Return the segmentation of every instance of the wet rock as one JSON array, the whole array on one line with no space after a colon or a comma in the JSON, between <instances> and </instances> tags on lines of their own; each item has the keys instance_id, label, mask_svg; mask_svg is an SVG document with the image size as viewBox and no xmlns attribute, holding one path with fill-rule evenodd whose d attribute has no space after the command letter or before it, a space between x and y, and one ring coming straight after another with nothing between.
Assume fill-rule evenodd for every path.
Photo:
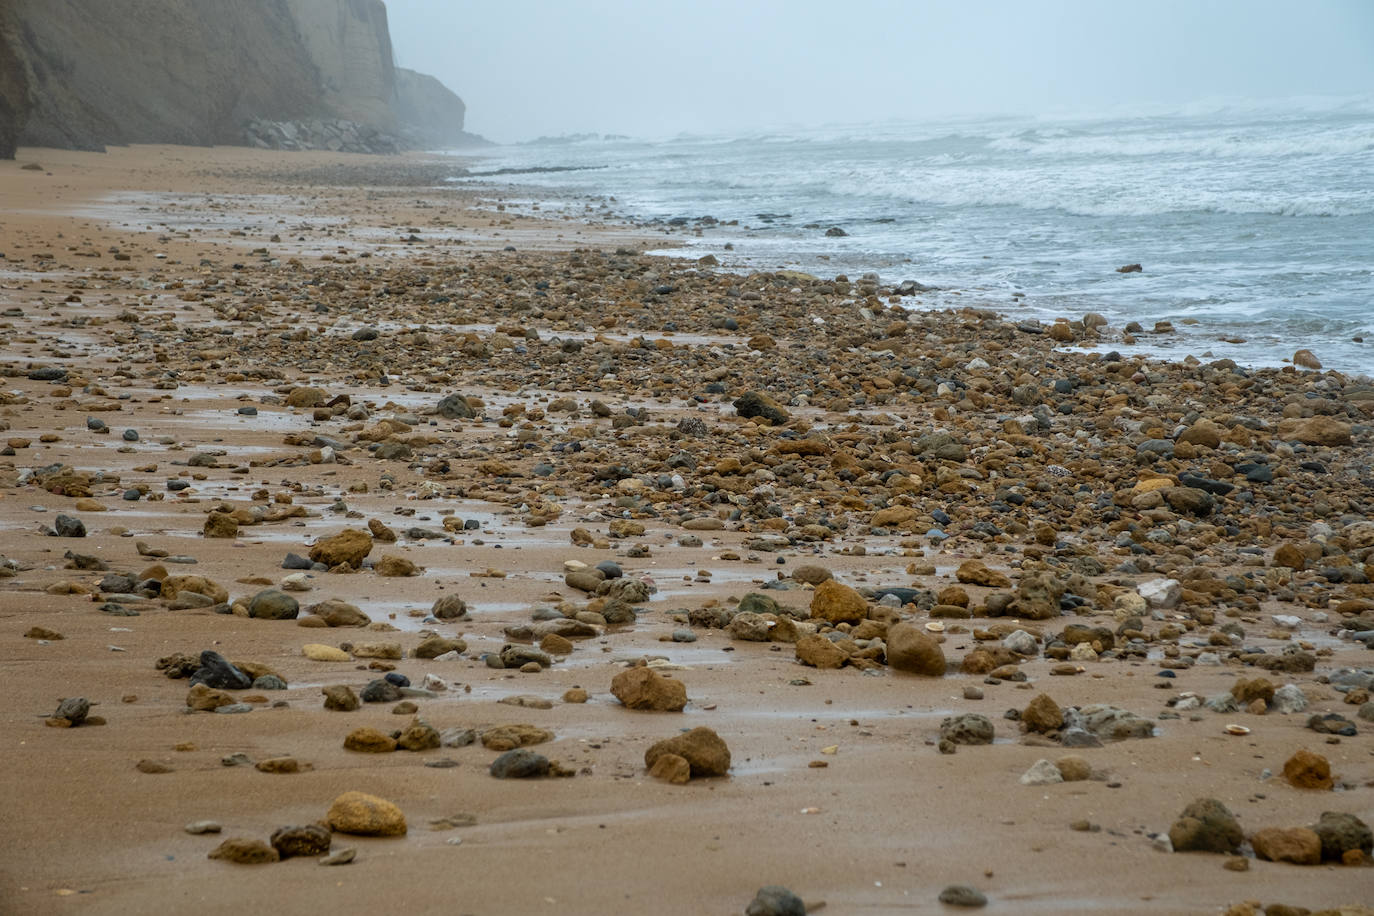
<instances>
[{"instance_id":1,"label":"wet rock","mask_svg":"<svg viewBox=\"0 0 1374 916\"><path fill-rule=\"evenodd\" d=\"M831 571L822 566L811 564L804 564L796 567L792 573L792 577L795 581L806 584L817 585L834 577Z\"/></svg>"},{"instance_id":2,"label":"wet rock","mask_svg":"<svg viewBox=\"0 0 1374 916\"><path fill-rule=\"evenodd\" d=\"M407 828L405 817L396 805L379 797L355 791L349 791L340 795L333 801L326 817L328 823L336 832L368 836L390 836L405 835Z\"/></svg>"},{"instance_id":3,"label":"wet rock","mask_svg":"<svg viewBox=\"0 0 1374 916\"><path fill-rule=\"evenodd\" d=\"M1058 731L1064 724L1063 712L1056 702L1047 695L1042 693L1036 696L1021 713L1021 722L1024 729L1029 732L1048 733Z\"/></svg>"},{"instance_id":4,"label":"wet rock","mask_svg":"<svg viewBox=\"0 0 1374 916\"><path fill-rule=\"evenodd\" d=\"M815 588L810 607L810 618L824 620L832 624L845 622L858 623L868 616L868 603L859 592L848 586L831 579L824 581Z\"/></svg>"},{"instance_id":5,"label":"wet rock","mask_svg":"<svg viewBox=\"0 0 1374 916\"><path fill-rule=\"evenodd\" d=\"M249 601L249 617L272 620L294 619L298 616L299 605L296 599L277 589L270 588L257 592Z\"/></svg>"},{"instance_id":6,"label":"wet rock","mask_svg":"<svg viewBox=\"0 0 1374 916\"><path fill-rule=\"evenodd\" d=\"M1310 829L1301 827L1289 828L1272 827L1259 830L1249 838L1258 858L1276 862L1284 862L1301 865L1316 865L1322 861L1322 843L1318 835Z\"/></svg>"},{"instance_id":7,"label":"wet rock","mask_svg":"<svg viewBox=\"0 0 1374 916\"><path fill-rule=\"evenodd\" d=\"M1232 853L1238 850L1243 839L1241 828L1235 818L1223 803L1213 798L1199 798L1188 805L1170 829L1169 837L1175 851L1181 852L1194 851Z\"/></svg>"},{"instance_id":8,"label":"wet rock","mask_svg":"<svg viewBox=\"0 0 1374 916\"><path fill-rule=\"evenodd\" d=\"M339 599L329 599L306 608L306 613L319 617L330 627L360 627L368 625L371 621L370 617L355 605Z\"/></svg>"},{"instance_id":9,"label":"wet rock","mask_svg":"<svg viewBox=\"0 0 1374 916\"><path fill-rule=\"evenodd\" d=\"M925 676L941 677L946 672L946 660L939 643L915 625L899 622L889 627L886 640L886 651L888 663L894 670Z\"/></svg>"},{"instance_id":10,"label":"wet rock","mask_svg":"<svg viewBox=\"0 0 1374 916\"><path fill-rule=\"evenodd\" d=\"M384 679L375 679L367 684L360 693L361 700L366 703L396 702L402 698L400 688Z\"/></svg>"},{"instance_id":11,"label":"wet rock","mask_svg":"<svg viewBox=\"0 0 1374 916\"><path fill-rule=\"evenodd\" d=\"M420 574L421 570L415 563L406 558L395 555L386 554L376 563L374 570L378 576L387 577L412 577Z\"/></svg>"},{"instance_id":12,"label":"wet rock","mask_svg":"<svg viewBox=\"0 0 1374 916\"><path fill-rule=\"evenodd\" d=\"M450 652L463 653L467 651L467 644L464 640L444 637L435 635L425 638L412 652L412 657L424 659L433 659Z\"/></svg>"},{"instance_id":13,"label":"wet rock","mask_svg":"<svg viewBox=\"0 0 1374 916\"><path fill-rule=\"evenodd\" d=\"M204 650L199 655L199 667L190 678L191 685L202 684L210 688L225 690L245 690L252 686L253 678L232 664L220 654L211 650Z\"/></svg>"},{"instance_id":14,"label":"wet rock","mask_svg":"<svg viewBox=\"0 0 1374 916\"><path fill-rule=\"evenodd\" d=\"M309 556L312 561L320 563L331 569L340 566L356 569L360 568L365 557L372 551L373 539L369 533L358 529L346 528L339 534L319 540L309 552Z\"/></svg>"},{"instance_id":15,"label":"wet rock","mask_svg":"<svg viewBox=\"0 0 1374 916\"><path fill-rule=\"evenodd\" d=\"M1330 734L1351 737L1357 734L1357 730L1353 722L1338 714L1332 713L1323 715L1312 715L1307 722L1307 727L1320 734Z\"/></svg>"},{"instance_id":16,"label":"wet rock","mask_svg":"<svg viewBox=\"0 0 1374 916\"><path fill-rule=\"evenodd\" d=\"M1305 789L1330 790L1333 786L1329 762L1325 757L1303 748L1294 753L1284 764L1283 773L1284 779L1295 787Z\"/></svg>"},{"instance_id":17,"label":"wet rock","mask_svg":"<svg viewBox=\"0 0 1374 916\"><path fill-rule=\"evenodd\" d=\"M441 747L441 736L439 732L427 723L417 719L413 721L402 732L396 743L399 748L414 752Z\"/></svg>"},{"instance_id":18,"label":"wet rock","mask_svg":"<svg viewBox=\"0 0 1374 916\"><path fill-rule=\"evenodd\" d=\"M692 778L724 776L728 774L731 764L731 754L727 745L714 730L704 727L697 727L685 733L656 742L645 753L645 766L651 770L660 756L675 755L689 762Z\"/></svg>"},{"instance_id":19,"label":"wet rock","mask_svg":"<svg viewBox=\"0 0 1374 916\"><path fill-rule=\"evenodd\" d=\"M1075 718L1077 725L1103 740L1110 741L1154 737L1154 723L1132 712L1105 704L1092 704L1078 709ZM1070 718L1066 715L1066 722Z\"/></svg>"},{"instance_id":20,"label":"wet rock","mask_svg":"<svg viewBox=\"0 0 1374 916\"><path fill-rule=\"evenodd\" d=\"M86 536L86 527L80 519L64 514L60 514L55 517L53 527L55 536L66 538L82 538Z\"/></svg>"},{"instance_id":21,"label":"wet rock","mask_svg":"<svg viewBox=\"0 0 1374 916\"><path fill-rule=\"evenodd\" d=\"M239 864L265 864L279 861L280 855L276 849L259 839L236 837L227 839L208 854L208 858Z\"/></svg>"},{"instance_id":22,"label":"wet rock","mask_svg":"<svg viewBox=\"0 0 1374 916\"><path fill-rule=\"evenodd\" d=\"M551 763L547 758L535 752L521 748L504 752L493 761L489 769L490 776L500 779L516 779L544 777L551 773Z\"/></svg>"},{"instance_id":23,"label":"wet rock","mask_svg":"<svg viewBox=\"0 0 1374 916\"><path fill-rule=\"evenodd\" d=\"M745 909L745 916L806 916L807 910L804 902L787 888L773 885L760 888Z\"/></svg>"},{"instance_id":24,"label":"wet rock","mask_svg":"<svg viewBox=\"0 0 1374 916\"><path fill-rule=\"evenodd\" d=\"M295 856L314 856L328 853L332 843L332 833L327 829L317 824L282 827L273 832L270 839L271 845L283 859Z\"/></svg>"},{"instance_id":25,"label":"wet rock","mask_svg":"<svg viewBox=\"0 0 1374 916\"><path fill-rule=\"evenodd\" d=\"M992 722L984 716L976 713L965 713L942 720L939 732L941 738L957 745L979 745L992 744L994 737L994 728Z\"/></svg>"},{"instance_id":26,"label":"wet rock","mask_svg":"<svg viewBox=\"0 0 1374 916\"><path fill-rule=\"evenodd\" d=\"M988 901L984 894L968 885L951 885L944 888L940 893L938 898L941 903L950 906L970 908L977 908L985 906Z\"/></svg>"},{"instance_id":27,"label":"wet rock","mask_svg":"<svg viewBox=\"0 0 1374 916\"><path fill-rule=\"evenodd\" d=\"M343 745L346 750L364 753L388 753L397 750L397 741L388 735L371 728L361 727L353 730L345 737Z\"/></svg>"},{"instance_id":28,"label":"wet rock","mask_svg":"<svg viewBox=\"0 0 1374 916\"><path fill-rule=\"evenodd\" d=\"M450 594L441 597L433 603L430 614L440 620L458 619L466 616L468 611L466 603L457 595Z\"/></svg>"},{"instance_id":29,"label":"wet rock","mask_svg":"<svg viewBox=\"0 0 1374 916\"><path fill-rule=\"evenodd\" d=\"M473 419L477 414L465 397L459 394L451 394L440 400L436 407L436 412L443 418L452 420L457 419Z\"/></svg>"},{"instance_id":30,"label":"wet rock","mask_svg":"<svg viewBox=\"0 0 1374 916\"><path fill-rule=\"evenodd\" d=\"M811 634L800 637L796 642L794 651L796 659L806 665L822 669L837 669L843 667L848 660L848 655L831 641L820 635Z\"/></svg>"},{"instance_id":31,"label":"wet rock","mask_svg":"<svg viewBox=\"0 0 1374 916\"><path fill-rule=\"evenodd\" d=\"M1318 822L1309 828L1320 838L1323 861L1342 861L1349 851L1358 850L1367 856L1374 852L1374 834L1366 823L1353 814L1327 811L1322 813Z\"/></svg>"},{"instance_id":32,"label":"wet rock","mask_svg":"<svg viewBox=\"0 0 1374 916\"><path fill-rule=\"evenodd\" d=\"M56 710L51 718L65 720L73 727L83 724L86 720L89 714L91 703L83 697L64 698L60 701Z\"/></svg>"},{"instance_id":33,"label":"wet rock","mask_svg":"<svg viewBox=\"0 0 1374 916\"><path fill-rule=\"evenodd\" d=\"M625 706L632 709L659 711L681 711L687 702L686 688L682 682L665 677L653 669L643 666L626 669L612 679L611 692Z\"/></svg>"},{"instance_id":34,"label":"wet rock","mask_svg":"<svg viewBox=\"0 0 1374 916\"><path fill-rule=\"evenodd\" d=\"M790 414L780 405L769 396L757 391L750 391L735 400L732 405L740 417L747 418L761 417L774 425L782 426L790 420Z\"/></svg>"}]
</instances>

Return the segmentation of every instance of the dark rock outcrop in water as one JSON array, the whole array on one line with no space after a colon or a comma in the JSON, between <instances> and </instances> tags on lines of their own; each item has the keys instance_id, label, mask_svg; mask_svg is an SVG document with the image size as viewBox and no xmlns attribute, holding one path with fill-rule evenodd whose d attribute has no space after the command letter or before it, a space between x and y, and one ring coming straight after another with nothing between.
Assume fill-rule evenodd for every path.
<instances>
[{"instance_id":1,"label":"dark rock outcrop in water","mask_svg":"<svg viewBox=\"0 0 1374 916\"><path fill-rule=\"evenodd\" d=\"M254 145L373 152L394 152L402 136L450 144L462 133L464 106L460 99L431 78L394 68L385 4L378 0L39 0L8 0L0 5L0 158L13 158L15 145L101 150L108 144L153 143Z\"/></svg>"}]
</instances>

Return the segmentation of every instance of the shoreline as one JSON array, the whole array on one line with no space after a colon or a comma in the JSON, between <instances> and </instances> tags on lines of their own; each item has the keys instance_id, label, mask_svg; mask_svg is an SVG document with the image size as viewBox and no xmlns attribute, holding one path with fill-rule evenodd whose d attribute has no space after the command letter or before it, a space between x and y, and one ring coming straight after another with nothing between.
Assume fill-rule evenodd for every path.
<instances>
[{"instance_id":1,"label":"shoreline","mask_svg":"<svg viewBox=\"0 0 1374 916\"><path fill-rule=\"evenodd\" d=\"M835 911L936 911L941 887L971 883L1006 912L1214 913L1251 898L1327 909L1360 902L1371 865L1311 867L1201 853L1165 855L1154 844L1194 797L1218 797L1245 830L1308 825L1329 809L1374 822L1373 724L1335 672L1372 665L1350 626L1374 616L1370 390L1342 374L1136 360L1055 348L1096 338L1081 322L1028 330L985 309L909 312L880 290L775 271L742 276L637 253L655 234L473 209L481 194L409 185L345 188L305 180L433 169L430 160L156 147L92 154L25 150L0 172L0 322L6 323L0 504L8 577L0 579L0 664L7 673L5 792L26 800L1 831L0 893L27 912L130 912L181 899L286 908L453 905L457 869L465 912L741 911L761 885L780 884ZM358 854L347 868L317 868L309 857L251 869L205 858L222 839L315 822L349 789L394 801L410 823L405 838L332 837ZM493 751L475 744L365 755L342 747L352 729L404 730L415 714L441 732L526 723L554 733L534 747L576 775L530 781L492 779ZM233 691L247 715L186 711L187 683L156 670L158 658L208 649L279 672L288 689ZM1064 711L1107 702L1148 722L1154 735L1079 749L1013 720L1042 692ZM715 729L732 751L731 776L674 785L647 775L645 749L695 725ZM346 527L374 532L369 565L389 555L422 568L410 576L281 568ZM843 669L801 665L795 643L718 627L750 592L779 602L770 630L832 633ZM417 686L431 673L449 684L401 715L389 701L342 713L321 708L321 686L363 687L390 665ZM688 689L683 713L628 711L609 693L612 679L641 657ZM815 616L814 565L855 589L912 588L915 607L864 594L862 620L833 627ZM940 640L944 677L903 675L873 651L899 618ZM225 601L130 596L103 580L159 565L223 587ZM646 586L631 615L564 576L566 561L613 562ZM1309 710L1188 708L1258 678L1298 687ZM537 670L489 667L483 655L543 641L530 627L561 619L580 634ZM1299 790L1283 782L1283 763L1301 746L1327 757L1342 791ZM972 712L991 720L996 742L940 753L941 720ZM299 619L257 620L233 608L290 579ZM1093 777L1042 786L1018 781L1038 759L1085 758ZM41 719L66 696L86 696L107 724L49 729ZM358 607L372 627L303 627L306 608L331 599ZM165 194L121 213L122 228L89 211L96 195ZM1348 715L1359 732L1336 743L1304 726L1310 713ZM425 629L465 644L457 658L413 658ZM775 397L773 420L743 418L734 401L759 388ZM298 773L221 764L233 755L298 761ZM1164 577L1183 587L1154 607L1129 595ZM84 538L44 536L59 513L83 520ZM435 601L457 593L467 616L426 621ZM311 643L353 647L339 663L302 656ZM1091 629L1088 650L1053 640L1072 624ZM401 659L358 653L360 643L395 643ZM184 824L218 820L222 836L187 835ZM433 412L456 392L474 415ZM212 197L218 228L185 204ZM79 471L63 482L39 471L61 463ZM978 650L1005 664L992 680ZM36 626L65 638L24 638Z\"/></svg>"}]
</instances>

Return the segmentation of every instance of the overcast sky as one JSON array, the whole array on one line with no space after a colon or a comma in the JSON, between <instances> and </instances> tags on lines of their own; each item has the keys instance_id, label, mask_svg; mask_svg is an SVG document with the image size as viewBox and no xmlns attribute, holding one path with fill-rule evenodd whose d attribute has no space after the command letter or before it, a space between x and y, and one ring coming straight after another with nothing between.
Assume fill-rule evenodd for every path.
<instances>
[{"instance_id":1,"label":"overcast sky","mask_svg":"<svg viewBox=\"0 0 1374 916\"><path fill-rule=\"evenodd\" d=\"M886 119L914 119L969 114L1051 114L1117 110L1138 104L1176 106L1222 99L1267 99L1309 95L1374 96L1374 0L1036 0L463 0L386 0L397 64L437 76L467 102L467 129L504 142L582 131L652 137Z\"/></svg>"}]
</instances>

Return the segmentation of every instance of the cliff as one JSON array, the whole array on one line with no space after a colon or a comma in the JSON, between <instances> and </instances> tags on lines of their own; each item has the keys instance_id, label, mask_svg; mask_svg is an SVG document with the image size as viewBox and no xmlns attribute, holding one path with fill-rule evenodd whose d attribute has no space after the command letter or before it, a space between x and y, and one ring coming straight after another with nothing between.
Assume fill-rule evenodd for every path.
<instances>
[{"instance_id":1,"label":"cliff","mask_svg":"<svg viewBox=\"0 0 1374 916\"><path fill-rule=\"evenodd\" d=\"M384 152L397 148L396 133L410 121L403 112L420 111L446 132L455 124L461 133L464 104L436 80L416 74L425 90L399 94L383 0L0 0L0 157L13 158L15 144L101 150L106 144L163 143L202 145L247 143Z\"/></svg>"},{"instance_id":2,"label":"cliff","mask_svg":"<svg viewBox=\"0 0 1374 916\"><path fill-rule=\"evenodd\" d=\"M395 68L395 110L403 137L409 145L431 149L464 147L489 144L485 139L464 130L465 105L462 99L433 77L403 68Z\"/></svg>"}]
</instances>

